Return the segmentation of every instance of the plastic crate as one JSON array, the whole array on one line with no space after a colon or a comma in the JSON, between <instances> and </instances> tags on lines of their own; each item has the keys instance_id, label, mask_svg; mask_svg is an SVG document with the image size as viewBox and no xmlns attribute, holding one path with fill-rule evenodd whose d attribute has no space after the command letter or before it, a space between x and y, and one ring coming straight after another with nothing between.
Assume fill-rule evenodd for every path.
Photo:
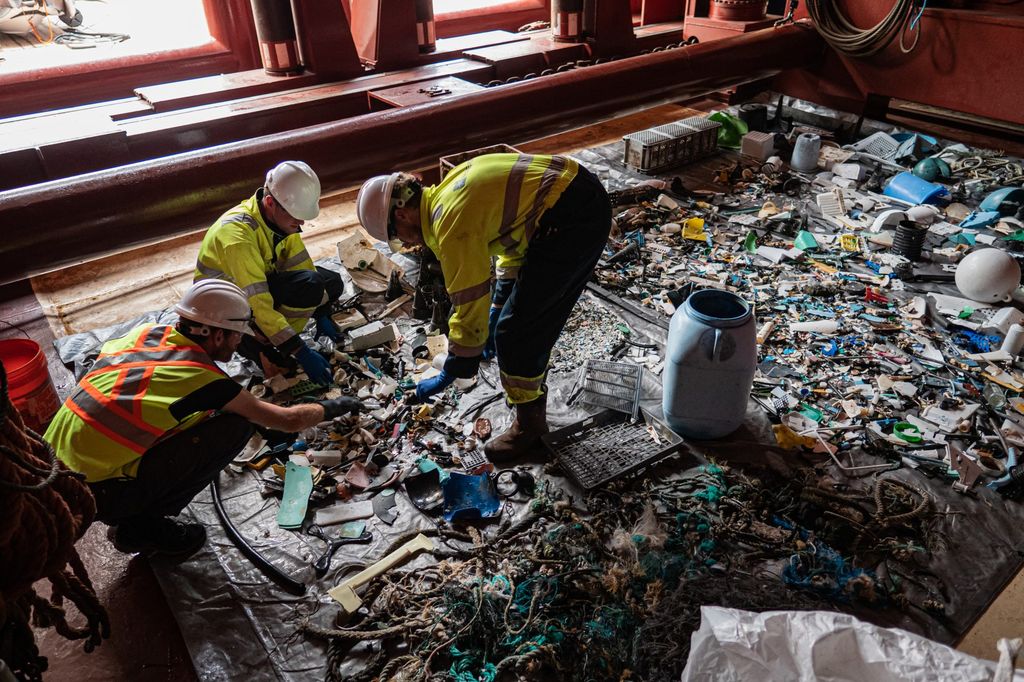
<instances>
[{"instance_id":1,"label":"plastic crate","mask_svg":"<svg viewBox=\"0 0 1024 682\"><path fill-rule=\"evenodd\" d=\"M638 418L641 386L644 366L634 363L621 363L590 359L585 363L582 390L579 400L584 405L613 409L629 415L634 421Z\"/></svg>"},{"instance_id":2,"label":"plastic crate","mask_svg":"<svg viewBox=\"0 0 1024 682\"><path fill-rule=\"evenodd\" d=\"M645 410L640 411L644 418L642 422L631 421L628 416L614 410L606 410L574 424L542 436L542 441L568 476L584 489L589 490L646 467L676 452L684 442L679 436Z\"/></svg>"},{"instance_id":3,"label":"plastic crate","mask_svg":"<svg viewBox=\"0 0 1024 682\"><path fill-rule=\"evenodd\" d=\"M505 144L497 144L490 146L440 157L439 162L439 166L440 178L443 179L447 173L457 166L475 157L486 154L505 153L514 153L518 154L523 153L515 147Z\"/></svg>"},{"instance_id":4,"label":"plastic crate","mask_svg":"<svg viewBox=\"0 0 1024 682\"><path fill-rule=\"evenodd\" d=\"M692 117L624 136L624 163L644 173L652 173L694 161L717 151L717 136L721 123L701 117Z\"/></svg>"}]
</instances>

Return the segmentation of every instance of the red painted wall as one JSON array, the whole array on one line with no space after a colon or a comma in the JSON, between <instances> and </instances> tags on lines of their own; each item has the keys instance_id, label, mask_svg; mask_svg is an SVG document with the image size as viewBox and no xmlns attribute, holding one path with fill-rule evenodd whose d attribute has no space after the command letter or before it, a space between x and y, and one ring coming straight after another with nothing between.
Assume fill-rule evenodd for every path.
<instances>
[{"instance_id":1,"label":"red painted wall","mask_svg":"<svg viewBox=\"0 0 1024 682\"><path fill-rule=\"evenodd\" d=\"M905 56L894 42L886 51L867 61L850 59L829 51L820 64L808 64L807 70L788 72L777 79L776 87L784 93L855 112L868 94L888 96L1024 125L1024 107L1020 104L1024 85L1024 7L1008 6L999 10L944 8L928 8L922 17L920 41L912 53ZM893 0L836 0L859 26L873 26L892 6ZM971 2L959 2L958 5L992 7ZM802 6L797 16L806 16L806 9Z\"/></svg>"}]
</instances>

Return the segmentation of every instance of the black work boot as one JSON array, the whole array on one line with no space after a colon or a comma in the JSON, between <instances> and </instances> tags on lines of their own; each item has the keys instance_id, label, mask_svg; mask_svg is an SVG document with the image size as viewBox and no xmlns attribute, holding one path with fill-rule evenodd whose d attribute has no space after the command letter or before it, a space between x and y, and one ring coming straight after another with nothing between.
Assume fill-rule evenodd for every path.
<instances>
[{"instance_id":1,"label":"black work boot","mask_svg":"<svg viewBox=\"0 0 1024 682\"><path fill-rule=\"evenodd\" d=\"M530 402L516 405L516 416L513 422L505 432L486 443L484 450L487 457L493 462L502 462L520 458L533 452L541 447L540 437L549 431L546 420L546 401L547 397L546 392L538 398Z\"/></svg>"},{"instance_id":2,"label":"black work boot","mask_svg":"<svg viewBox=\"0 0 1024 682\"><path fill-rule=\"evenodd\" d=\"M200 524L186 524L167 517L136 517L119 524L113 531L111 539L116 549L124 553L159 554L180 558L186 558L196 552L205 544L206 538L205 528Z\"/></svg>"}]
</instances>

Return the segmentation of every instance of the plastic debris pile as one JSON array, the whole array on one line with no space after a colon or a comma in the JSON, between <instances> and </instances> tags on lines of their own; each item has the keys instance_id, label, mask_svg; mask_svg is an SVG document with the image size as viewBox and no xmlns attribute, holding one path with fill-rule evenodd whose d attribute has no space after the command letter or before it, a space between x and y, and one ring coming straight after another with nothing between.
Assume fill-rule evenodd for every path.
<instances>
[{"instance_id":1,"label":"plastic debris pile","mask_svg":"<svg viewBox=\"0 0 1024 682\"><path fill-rule=\"evenodd\" d=\"M710 172L713 190L689 191L680 178L651 180L613 194L616 225L596 277L599 285L666 322L694 288L723 288L740 294L755 307L760 354L755 396L773 421L779 445L825 453L847 473L862 475L903 464L946 480L967 494L977 482L988 482L1005 494L1020 495L1021 487L1010 477L1016 463L1015 448L1024 444L1024 366L1018 356L1024 339L1024 316L1010 298L1021 300L1019 262L1024 261L1024 166L1015 158L911 133L876 132L840 147L829 131L815 129L823 138L814 167L799 173L777 157L734 156ZM787 154L783 135L775 135L771 150ZM790 140L807 133L794 124ZM883 458L863 460L861 451Z\"/></svg>"}]
</instances>

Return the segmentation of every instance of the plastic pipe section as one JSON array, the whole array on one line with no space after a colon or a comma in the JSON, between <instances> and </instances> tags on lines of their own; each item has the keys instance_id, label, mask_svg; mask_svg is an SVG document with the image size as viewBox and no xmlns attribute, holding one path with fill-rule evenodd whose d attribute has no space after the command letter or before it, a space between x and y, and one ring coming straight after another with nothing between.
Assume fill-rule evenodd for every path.
<instances>
[{"instance_id":1,"label":"plastic pipe section","mask_svg":"<svg viewBox=\"0 0 1024 682\"><path fill-rule=\"evenodd\" d=\"M11 190L0 194L0 225L4 226L5 247L0 262L0 284L113 251L204 228L229 207L258 188L266 171L283 158L303 159L315 169L326 191L352 186L372 175L398 167L413 168L434 164L438 156L458 150L532 139L598 120L764 78L819 60L825 44L810 23L804 22L701 44L618 60L468 94L459 98L378 112Z\"/></svg>"}]
</instances>

